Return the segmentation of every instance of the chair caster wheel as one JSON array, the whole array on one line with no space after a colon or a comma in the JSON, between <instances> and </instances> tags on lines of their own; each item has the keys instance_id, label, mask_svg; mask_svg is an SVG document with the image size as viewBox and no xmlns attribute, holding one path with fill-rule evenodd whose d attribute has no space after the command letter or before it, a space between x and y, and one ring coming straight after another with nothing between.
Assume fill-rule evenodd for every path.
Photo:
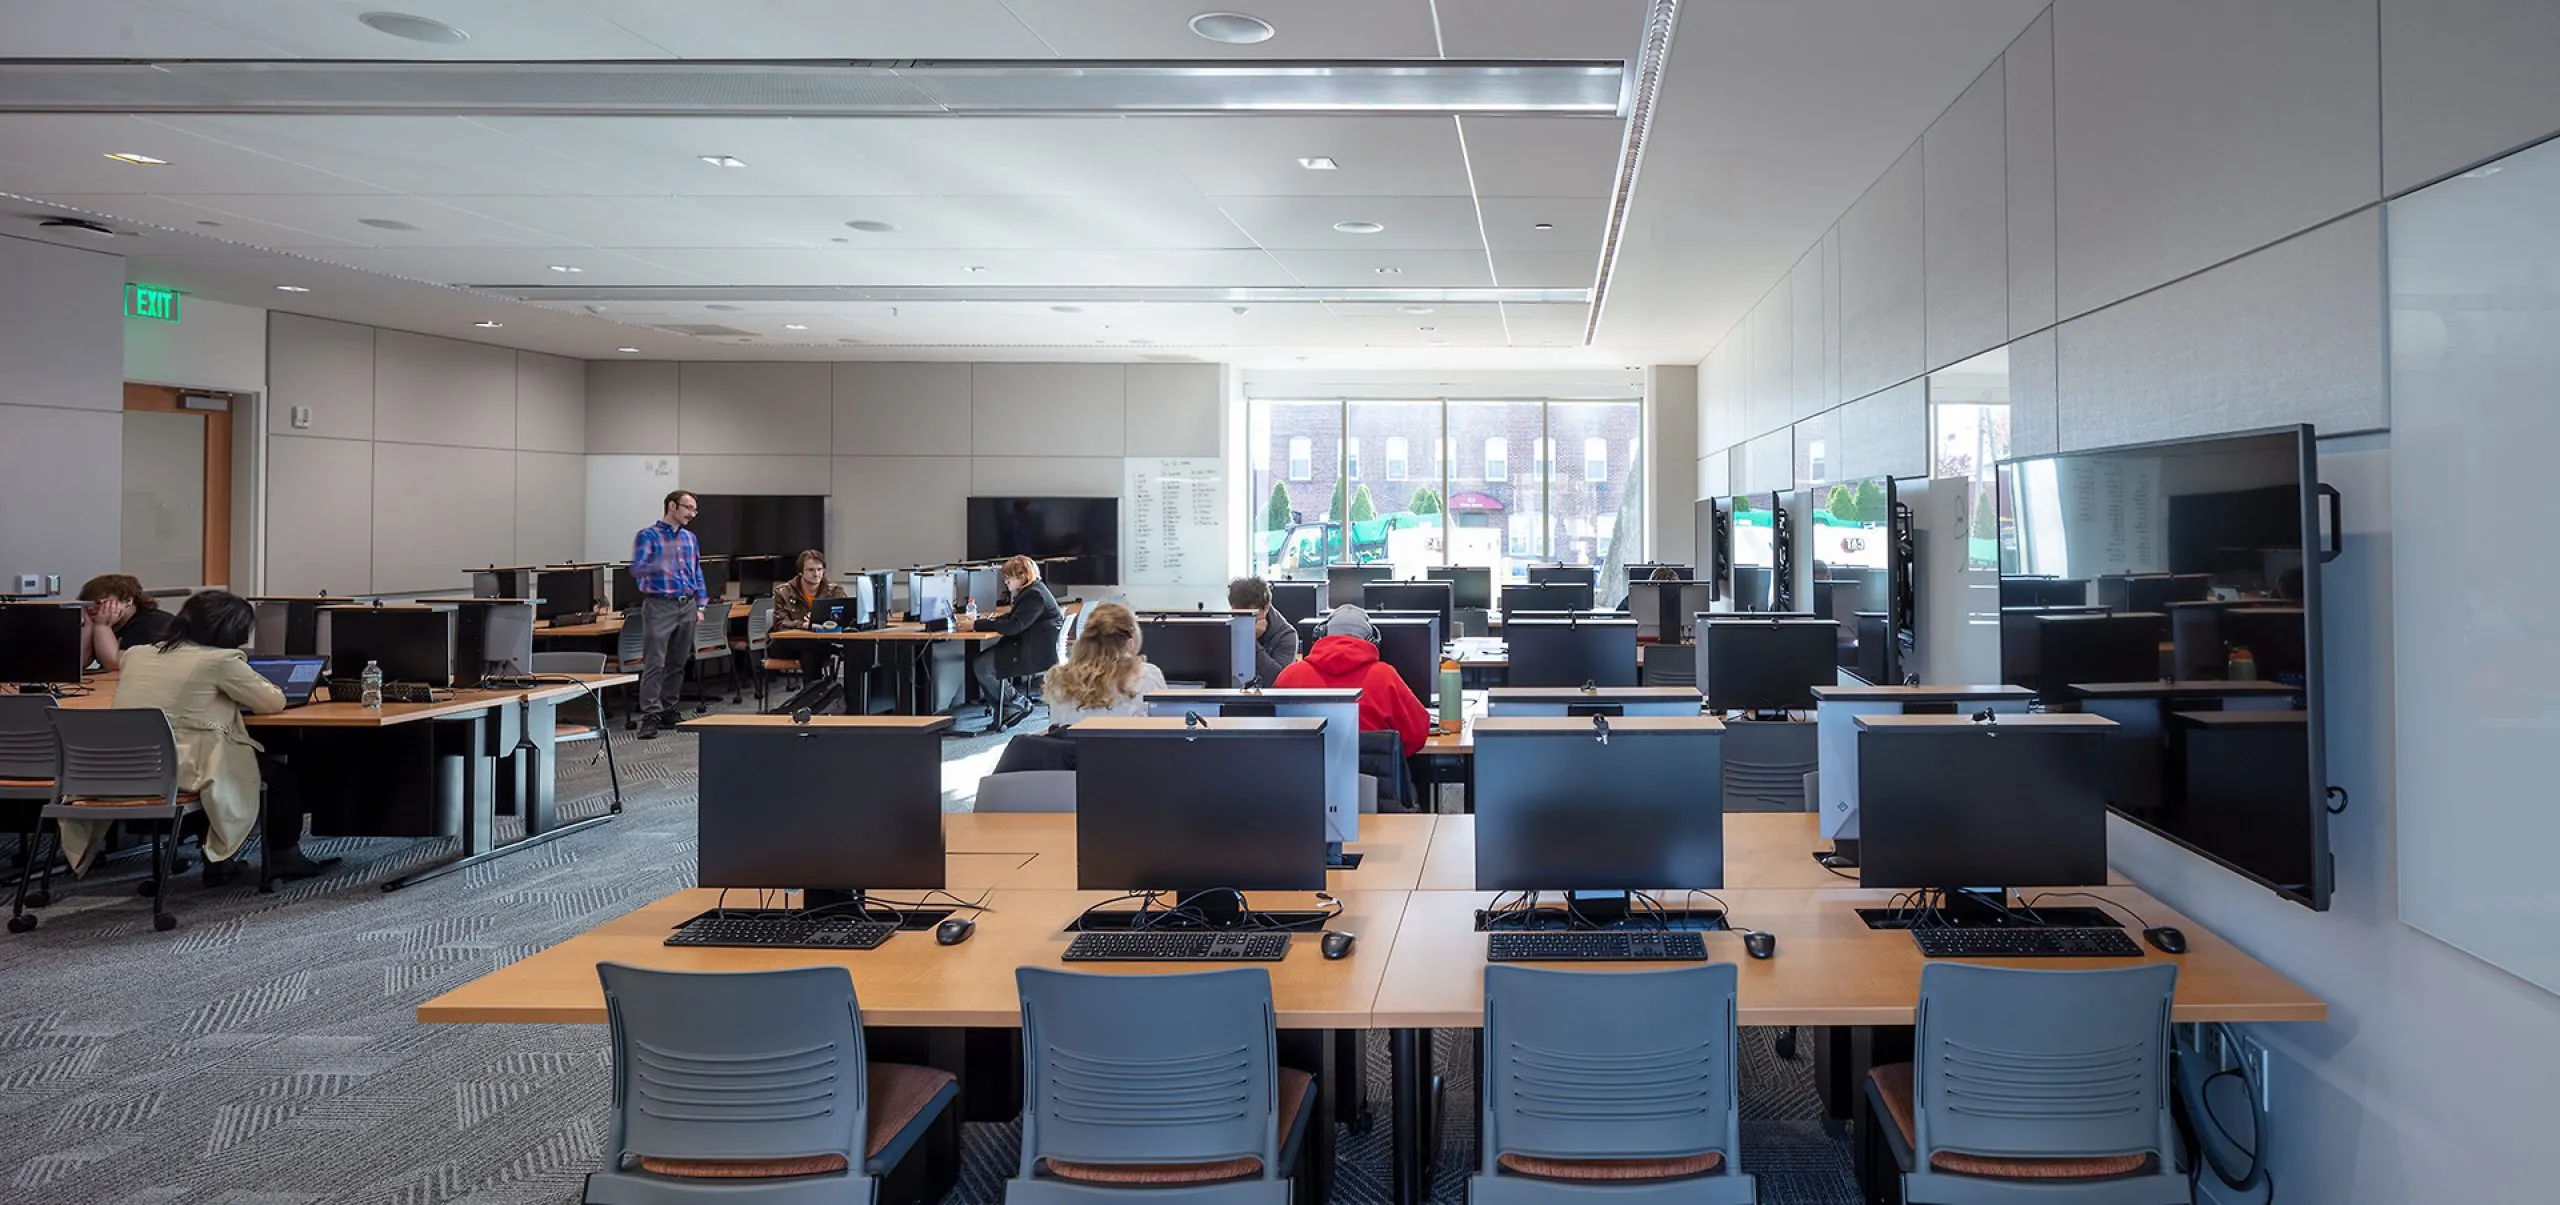
<instances>
[{"instance_id":1,"label":"chair caster wheel","mask_svg":"<svg viewBox=\"0 0 2560 1205\"><path fill-rule=\"evenodd\" d=\"M165 932L173 930L178 926L178 920L174 915L161 914L154 917L153 926L156 931Z\"/></svg>"},{"instance_id":2,"label":"chair caster wheel","mask_svg":"<svg viewBox=\"0 0 2560 1205\"><path fill-rule=\"evenodd\" d=\"M1774 1052L1780 1060L1792 1062L1797 1060L1798 1052L1797 1036L1792 1030L1781 1035L1775 1040Z\"/></svg>"},{"instance_id":3,"label":"chair caster wheel","mask_svg":"<svg viewBox=\"0 0 2560 1205\"><path fill-rule=\"evenodd\" d=\"M157 886L153 881L145 880L136 885L136 892L139 897L149 898L155 896L157 891Z\"/></svg>"},{"instance_id":4,"label":"chair caster wheel","mask_svg":"<svg viewBox=\"0 0 2560 1205\"><path fill-rule=\"evenodd\" d=\"M31 931L37 927L39 917L21 914L12 917L7 924L8 931L13 934L21 934Z\"/></svg>"},{"instance_id":5,"label":"chair caster wheel","mask_svg":"<svg viewBox=\"0 0 2560 1205\"><path fill-rule=\"evenodd\" d=\"M48 891L38 890L28 894L25 903L28 908L39 908L46 907L52 902Z\"/></svg>"}]
</instances>

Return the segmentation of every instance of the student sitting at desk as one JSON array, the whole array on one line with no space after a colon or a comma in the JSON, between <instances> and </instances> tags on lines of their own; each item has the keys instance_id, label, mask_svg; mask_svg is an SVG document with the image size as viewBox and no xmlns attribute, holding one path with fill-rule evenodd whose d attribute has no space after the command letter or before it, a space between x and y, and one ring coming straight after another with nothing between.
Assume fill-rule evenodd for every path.
<instances>
[{"instance_id":1,"label":"student sitting at desk","mask_svg":"<svg viewBox=\"0 0 2560 1205\"><path fill-rule=\"evenodd\" d=\"M1145 716L1144 694L1168 688L1162 671L1143 658L1141 632L1130 609L1118 603L1101 603L1088 610L1067 661L1050 669L1042 680L1052 727L1061 727L1094 715Z\"/></svg>"},{"instance_id":2,"label":"student sitting at desk","mask_svg":"<svg viewBox=\"0 0 2560 1205\"><path fill-rule=\"evenodd\" d=\"M1273 683L1283 669L1298 660L1299 640L1295 625L1275 612L1271 587L1260 576L1233 579L1228 586L1229 607L1235 610L1255 611L1256 679L1263 683Z\"/></svg>"},{"instance_id":3,"label":"student sitting at desk","mask_svg":"<svg viewBox=\"0 0 2560 1205\"><path fill-rule=\"evenodd\" d=\"M77 595L84 605L81 637L84 661L94 661L102 672L116 672L120 667L124 651L166 639L172 616L160 609L156 600L146 593L137 578L128 574L104 574L88 580Z\"/></svg>"},{"instance_id":4,"label":"student sitting at desk","mask_svg":"<svg viewBox=\"0 0 2560 1205\"><path fill-rule=\"evenodd\" d=\"M1017 555L1005 560L999 570L1004 588L1013 598L1007 613L991 618L953 620L956 630L994 631L1002 635L975 658L975 679L984 698L994 707L998 698L1000 680L1039 672L1057 664L1057 650L1063 626L1062 611L1046 585L1040 581L1036 563L1026 556ZM990 730L1002 730L1020 722L1030 712L1029 700L1022 700L1010 715L992 716Z\"/></svg>"},{"instance_id":5,"label":"student sitting at desk","mask_svg":"<svg viewBox=\"0 0 2560 1205\"><path fill-rule=\"evenodd\" d=\"M1430 718L1422 704L1395 669L1382 661L1375 628L1362 607L1346 604L1335 609L1325 620L1325 635L1314 643L1304 659L1283 668L1271 685L1280 689L1353 687L1359 689L1359 728L1363 731L1393 731L1399 734L1405 756L1419 754L1429 736Z\"/></svg>"},{"instance_id":6,"label":"student sitting at desk","mask_svg":"<svg viewBox=\"0 0 2560 1205\"><path fill-rule=\"evenodd\" d=\"M159 708L167 714L176 737L180 790L197 791L207 827L202 841L208 887L235 879L238 867L231 861L261 817L261 780L268 782L263 824L270 871L283 879L316 876L338 859L311 860L298 849L302 817L292 775L248 735L243 715L280 713L287 705L282 691L249 666L244 650L254 630L254 613L250 603L226 591L208 590L188 598L160 643L133 648L124 659L113 702L120 708ZM85 872L105 823L68 820L61 823L65 857L76 871Z\"/></svg>"},{"instance_id":7,"label":"student sitting at desk","mask_svg":"<svg viewBox=\"0 0 2560 1205\"><path fill-rule=\"evenodd\" d=\"M822 600L847 597L842 586L827 579L825 556L818 549L807 549L797 555L794 578L775 584L771 611L771 628L775 631L810 629L813 607ZM825 651L820 644L796 643L796 654L806 671L824 659ZM774 656L784 655L778 646Z\"/></svg>"}]
</instances>

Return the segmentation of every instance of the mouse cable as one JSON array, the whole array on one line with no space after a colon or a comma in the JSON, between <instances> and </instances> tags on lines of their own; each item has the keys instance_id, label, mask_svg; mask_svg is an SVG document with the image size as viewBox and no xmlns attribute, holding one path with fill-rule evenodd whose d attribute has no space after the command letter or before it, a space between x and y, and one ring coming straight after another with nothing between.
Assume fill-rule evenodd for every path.
<instances>
[{"instance_id":1,"label":"mouse cable","mask_svg":"<svg viewBox=\"0 0 2560 1205\"><path fill-rule=\"evenodd\" d=\"M2129 906L2092 893L2079 891L2047 891L2039 893L2026 902L2027 907L2032 908L2035 901L2057 896L2090 899L2118 910L2134 920L2137 926L2146 930L2152 927Z\"/></svg>"}]
</instances>

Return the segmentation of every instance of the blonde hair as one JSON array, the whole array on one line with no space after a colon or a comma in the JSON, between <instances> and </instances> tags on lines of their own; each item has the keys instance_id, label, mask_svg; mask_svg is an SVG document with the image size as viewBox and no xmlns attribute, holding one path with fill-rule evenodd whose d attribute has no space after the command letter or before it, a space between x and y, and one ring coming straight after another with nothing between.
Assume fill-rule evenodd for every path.
<instances>
[{"instance_id":1,"label":"blonde hair","mask_svg":"<svg viewBox=\"0 0 2560 1205\"><path fill-rule=\"evenodd\" d=\"M1000 573L1004 576L1030 583L1040 580L1040 574L1036 562L1027 556L1015 555L1004 561L1000 567Z\"/></svg>"},{"instance_id":2,"label":"blonde hair","mask_svg":"<svg viewBox=\"0 0 2560 1205\"><path fill-rule=\"evenodd\" d=\"M1064 698L1086 711L1104 710L1135 693L1143 663L1141 635L1132 611L1119 603L1100 603L1085 612L1081 631L1072 647L1068 660L1050 669L1044 677L1044 689L1051 698Z\"/></svg>"}]
</instances>

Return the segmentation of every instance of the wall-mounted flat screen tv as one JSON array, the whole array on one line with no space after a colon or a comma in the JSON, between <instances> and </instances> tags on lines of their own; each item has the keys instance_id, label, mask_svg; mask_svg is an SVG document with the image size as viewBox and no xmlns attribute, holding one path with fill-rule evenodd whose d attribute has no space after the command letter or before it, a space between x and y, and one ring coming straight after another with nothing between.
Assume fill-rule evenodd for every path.
<instances>
[{"instance_id":1,"label":"wall-mounted flat screen tv","mask_svg":"<svg viewBox=\"0 0 2560 1205\"><path fill-rule=\"evenodd\" d=\"M1076 557L1072 580L1080 584L1105 585L1119 583L1119 499L1115 497L1050 497L992 496L969 498L967 505L967 556L970 561L995 560L1020 554L1039 559Z\"/></svg>"}]
</instances>

